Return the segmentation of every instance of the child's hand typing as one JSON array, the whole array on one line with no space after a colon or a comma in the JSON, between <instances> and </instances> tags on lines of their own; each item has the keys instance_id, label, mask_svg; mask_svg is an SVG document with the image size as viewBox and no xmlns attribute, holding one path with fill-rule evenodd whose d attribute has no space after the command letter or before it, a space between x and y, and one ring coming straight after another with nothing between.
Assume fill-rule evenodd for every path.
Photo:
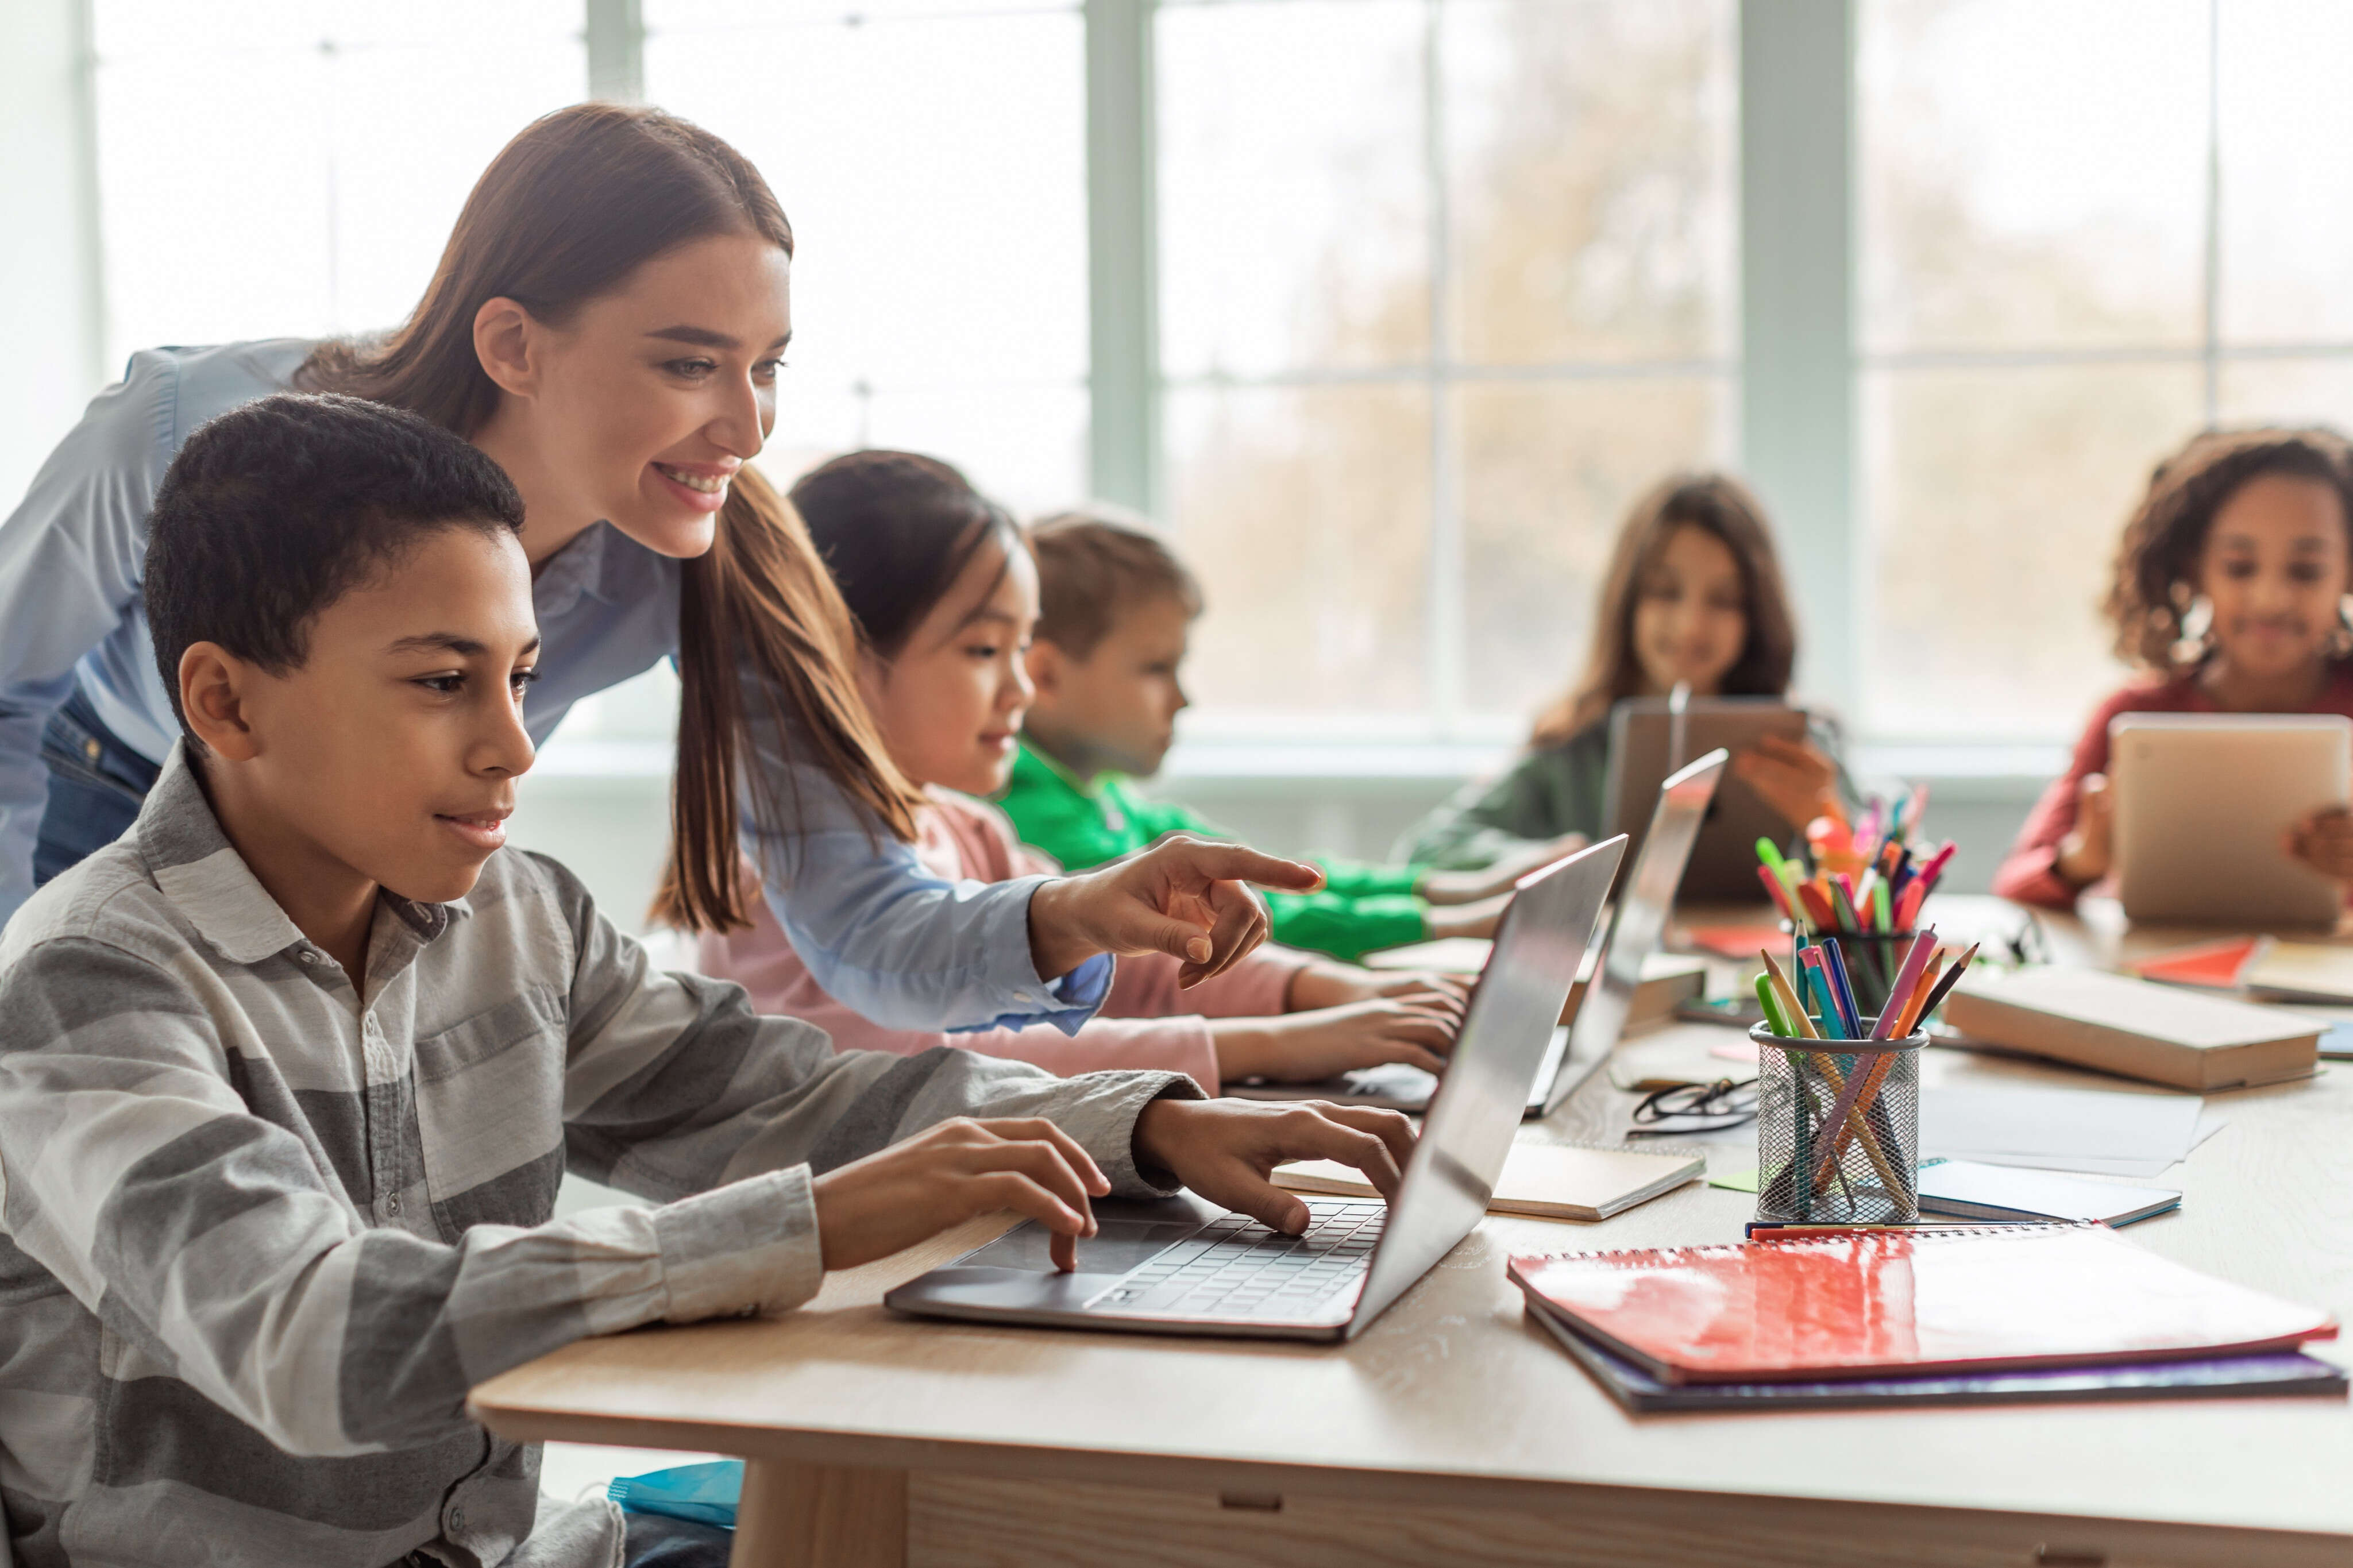
<instances>
[{"instance_id":1,"label":"child's hand typing","mask_svg":"<svg viewBox=\"0 0 2353 1568\"><path fill-rule=\"evenodd\" d=\"M1381 971L1330 961L1314 961L1294 973L1285 995L1285 1012L1301 1012L1339 1006L1380 997L1400 997L1430 993L1466 999L1471 986L1468 976L1429 971Z\"/></svg>"},{"instance_id":2,"label":"child's hand typing","mask_svg":"<svg viewBox=\"0 0 2353 1568\"><path fill-rule=\"evenodd\" d=\"M1275 1166L1288 1160L1333 1159L1362 1172L1384 1199L1394 1199L1416 1140L1410 1122L1398 1112L1309 1101L1283 1105L1229 1100L1159 1100L1147 1106L1135 1123L1133 1148L1137 1165L1166 1170L1201 1197L1252 1217L1284 1234L1300 1235L1309 1223L1310 1210L1298 1197L1274 1186L1268 1178Z\"/></svg>"},{"instance_id":3,"label":"child's hand typing","mask_svg":"<svg viewBox=\"0 0 2353 1568\"><path fill-rule=\"evenodd\" d=\"M1400 1062L1439 1073L1461 1027L1464 1004L1451 992L1421 992L1398 997L1383 997L1277 1017L1213 1020L1209 1026L1221 1077L1229 1080L1257 1079L1281 1082L1317 1082L1358 1068Z\"/></svg>"},{"instance_id":4,"label":"child's hand typing","mask_svg":"<svg viewBox=\"0 0 2353 1568\"><path fill-rule=\"evenodd\" d=\"M1161 952L1184 960L1179 986L1190 986L1220 973L1265 940L1269 923L1264 905L1245 884L1253 882L1287 891L1312 892L1324 883L1321 869L1234 845L1175 835L1137 854L1085 873L1046 882L1034 894L1028 913L1033 961L1040 977L1059 978L1098 952L1126 955Z\"/></svg>"},{"instance_id":5,"label":"child's hand typing","mask_svg":"<svg viewBox=\"0 0 2353 1568\"><path fill-rule=\"evenodd\" d=\"M1767 734L1736 758L1731 770L1775 813L1794 826L1802 826L1823 813L1823 803L1834 797L1837 777L1836 763L1809 741Z\"/></svg>"},{"instance_id":6,"label":"child's hand typing","mask_svg":"<svg viewBox=\"0 0 2353 1568\"><path fill-rule=\"evenodd\" d=\"M2353 885L2353 813L2341 805L2322 808L2311 814L2288 833L2284 846L2288 854L2326 875Z\"/></svg>"},{"instance_id":7,"label":"child's hand typing","mask_svg":"<svg viewBox=\"0 0 2353 1568\"><path fill-rule=\"evenodd\" d=\"M1467 904L1511 892L1520 878L1587 847L1588 839L1583 834L1570 833L1498 859L1493 865L1481 870L1433 870L1423 874L1414 890L1427 901L1436 905Z\"/></svg>"},{"instance_id":8,"label":"child's hand typing","mask_svg":"<svg viewBox=\"0 0 2353 1568\"><path fill-rule=\"evenodd\" d=\"M1075 1239L1095 1232L1088 1198L1107 1194L1110 1184L1083 1148L1050 1122L1040 1119L955 1119L820 1176L811 1184L823 1265L828 1270L856 1266L887 1257L976 1215L1009 1209L1036 1220L1052 1233L1050 1249L1057 1267L1067 1272L1075 1268Z\"/></svg>"},{"instance_id":9,"label":"child's hand typing","mask_svg":"<svg viewBox=\"0 0 2353 1568\"><path fill-rule=\"evenodd\" d=\"M2061 841L2053 866L2061 879L2077 889L2086 887L2107 874L2113 860L2114 797L2106 775L2089 773L2079 783L2075 825Z\"/></svg>"}]
</instances>

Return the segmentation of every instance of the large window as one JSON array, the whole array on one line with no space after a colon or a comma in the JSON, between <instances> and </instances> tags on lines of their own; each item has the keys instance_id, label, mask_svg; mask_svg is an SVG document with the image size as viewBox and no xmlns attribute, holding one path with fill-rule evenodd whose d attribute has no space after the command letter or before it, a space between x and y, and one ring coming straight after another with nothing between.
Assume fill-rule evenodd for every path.
<instances>
[{"instance_id":1,"label":"large window","mask_svg":"<svg viewBox=\"0 0 2353 1568\"><path fill-rule=\"evenodd\" d=\"M591 74L711 125L761 164L797 226L796 335L768 464L779 479L860 443L935 451L1026 512L1101 490L1160 514L1206 581L1188 736L1505 741L1581 661L1604 553L1631 498L1671 469L1713 465L1832 474L1778 519L1810 603L1809 673L1872 738L2056 740L2118 674L2094 609L2117 529L2154 461L2207 422L2353 420L2353 9L2330 0L364 0L215 5L91 0L109 370L137 345L387 327L414 302L468 186L499 145L532 117L583 95ZM1811 161L1781 178L1835 194L1797 273L1849 283L1853 309L1807 328L1854 411L1767 451L1740 450L1766 412L1810 397L1757 330L1778 308L1743 256L1789 256L1788 205L1757 183L1795 145ZM1763 38L1818 58L1827 102L1851 58L1853 115L1828 142L1792 141ZM659 678L583 709L571 734L649 740L666 731L673 697ZM1150 453L1127 474L1088 474L1092 448ZM1125 342L1141 369L1089 362Z\"/></svg>"},{"instance_id":2,"label":"large window","mask_svg":"<svg viewBox=\"0 0 2353 1568\"><path fill-rule=\"evenodd\" d=\"M529 120L580 98L586 78L579 0L503 0L492 6L451 0L359 0L328 6L290 4L187 5L181 0L95 0L93 7L100 211L110 381L130 352L145 346L371 331L393 327L416 305L467 193L491 156Z\"/></svg>"},{"instance_id":3,"label":"large window","mask_svg":"<svg viewBox=\"0 0 2353 1568\"><path fill-rule=\"evenodd\" d=\"M1541 0L1250 0L1159 7L1155 34L1162 508L1206 584L1209 606L1192 663L1202 731L1289 730L1310 715L1328 732L1370 718L1385 734L1505 734L1581 658L1597 581L1617 521L1634 493L1668 469L1730 459L1736 382L1734 10L1728 0L1617 5Z\"/></svg>"},{"instance_id":4,"label":"large window","mask_svg":"<svg viewBox=\"0 0 2353 1568\"><path fill-rule=\"evenodd\" d=\"M1860 14L1863 507L1874 566L1866 582L1860 688L1865 722L1879 734L2064 735L2119 674L2094 609L2119 531L2154 462L2205 424L2353 419L2353 210L2333 197L2353 163L2353 117L2335 67L2353 43L2353 10L2288 0L1869 0Z\"/></svg>"},{"instance_id":5,"label":"large window","mask_svg":"<svg viewBox=\"0 0 2353 1568\"><path fill-rule=\"evenodd\" d=\"M857 0L856 5L765 0L644 0L646 99L712 128L753 159L776 191L796 229L795 336L780 393L776 438L766 467L786 479L825 456L864 444L924 450L957 462L986 488L1024 511L1072 503L1086 493L1088 345L1084 23L1074 5L997 0Z\"/></svg>"}]
</instances>

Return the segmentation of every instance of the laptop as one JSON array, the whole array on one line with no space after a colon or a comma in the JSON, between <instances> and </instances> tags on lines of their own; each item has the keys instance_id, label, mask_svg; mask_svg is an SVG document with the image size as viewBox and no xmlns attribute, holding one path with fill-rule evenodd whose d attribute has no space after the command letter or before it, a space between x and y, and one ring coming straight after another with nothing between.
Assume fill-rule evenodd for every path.
<instances>
[{"instance_id":1,"label":"laptop","mask_svg":"<svg viewBox=\"0 0 2353 1568\"><path fill-rule=\"evenodd\" d=\"M1809 733L1809 714L1775 698L1687 698L1679 703L1671 698L1625 699L1614 705L1609 717L1609 748L1601 820L1605 833L1627 833L1632 839L1630 853L1641 852L1643 825L1661 783L1708 751L1723 748L1737 755L1768 734L1802 742ZM1737 777L1725 780L1679 885L1684 899L1753 904L1758 898L1754 845L1760 837L1781 844L1806 826L1786 822Z\"/></svg>"},{"instance_id":2,"label":"laptop","mask_svg":"<svg viewBox=\"0 0 2353 1568\"><path fill-rule=\"evenodd\" d=\"M1430 1108L1393 1207L1377 1199L1310 1198L1307 1231L1292 1237L1189 1194L1152 1203L1097 1203L1098 1236L1078 1242L1078 1272L1060 1273L1048 1261L1049 1231L1027 1220L996 1240L887 1293L885 1306L913 1316L1145 1332L1335 1342L1353 1338L1478 1225L1511 1148L1522 1105L1578 971L1625 846L1616 837L1523 879L1472 994L1451 1069Z\"/></svg>"},{"instance_id":3,"label":"laptop","mask_svg":"<svg viewBox=\"0 0 2353 1568\"><path fill-rule=\"evenodd\" d=\"M1657 951L1694 847L1729 763L1729 752L1719 748L1665 779L1618 899L1609 937L1579 978L1589 981L1570 1025L1556 1026L1524 1112L1529 1119L1550 1115L1603 1065L1620 1040L1647 959ZM1405 1064L1385 1064L1318 1083L1250 1084L1228 1087L1231 1096L1266 1100L1319 1100L1419 1112L1428 1107L1440 1080L1424 1069Z\"/></svg>"},{"instance_id":4,"label":"laptop","mask_svg":"<svg viewBox=\"0 0 2353 1568\"><path fill-rule=\"evenodd\" d=\"M2118 899L2131 921L2244 926L2335 926L2344 910L2344 893L2337 881L2289 857L2281 847L2287 831L2316 807L2345 805L2353 787L2353 723L2338 715L2133 714L2118 715L2109 726L2115 810L2113 857Z\"/></svg>"}]
</instances>

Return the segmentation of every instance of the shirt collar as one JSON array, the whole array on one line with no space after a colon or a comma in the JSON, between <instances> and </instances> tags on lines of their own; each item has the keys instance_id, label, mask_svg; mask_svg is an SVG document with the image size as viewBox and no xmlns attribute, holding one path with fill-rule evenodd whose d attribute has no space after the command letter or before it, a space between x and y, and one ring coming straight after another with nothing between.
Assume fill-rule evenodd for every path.
<instances>
[{"instance_id":1,"label":"shirt collar","mask_svg":"<svg viewBox=\"0 0 2353 1568\"><path fill-rule=\"evenodd\" d=\"M605 595L599 591L604 559L611 531L610 523L600 521L591 525L549 557L533 582L534 609L543 623L570 612L584 595L605 603Z\"/></svg>"},{"instance_id":2,"label":"shirt collar","mask_svg":"<svg viewBox=\"0 0 2353 1568\"><path fill-rule=\"evenodd\" d=\"M1063 764L1025 739L1019 741L1017 768L1025 763L1032 763L1048 777L1083 797L1092 800L1096 798L1102 784L1113 775L1102 775L1095 781L1083 781Z\"/></svg>"},{"instance_id":3,"label":"shirt collar","mask_svg":"<svg viewBox=\"0 0 2353 1568\"><path fill-rule=\"evenodd\" d=\"M227 839L187 757L185 739L175 742L132 829L157 887L205 940L231 962L248 965L307 941ZM463 898L444 905L421 903L385 893L381 901L423 944L444 933L455 915L472 913Z\"/></svg>"}]
</instances>

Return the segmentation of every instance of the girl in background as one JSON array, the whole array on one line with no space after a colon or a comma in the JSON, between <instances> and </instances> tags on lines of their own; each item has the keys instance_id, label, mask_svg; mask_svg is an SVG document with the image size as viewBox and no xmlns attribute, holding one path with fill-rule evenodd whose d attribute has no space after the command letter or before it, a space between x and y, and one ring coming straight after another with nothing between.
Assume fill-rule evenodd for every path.
<instances>
[{"instance_id":1,"label":"girl in background","mask_svg":"<svg viewBox=\"0 0 2353 1568\"><path fill-rule=\"evenodd\" d=\"M1032 690L1023 663L1039 608L1036 565L1014 521L946 465L914 454L867 450L835 459L804 477L790 494L860 629L859 684L892 763L923 792L914 847L929 871L950 881L992 883L1054 868L1018 843L1003 814L977 798L1003 788ZM1460 989L1434 977L1384 974L1278 949L1262 949L1187 994L1179 1016L1176 961L1151 954L1122 961L1103 1015L1071 1035L1046 1024L955 1033L884 1027L832 996L811 973L776 923L752 899L754 928L702 937L702 971L745 984L756 1006L818 1023L842 1049L887 1049L911 1055L945 1044L1031 1062L1065 1075L1104 1068L1155 1067L1187 1072L1210 1092L1244 1079L1315 1082L1354 1068L1399 1061L1439 1071L1460 1016Z\"/></svg>"},{"instance_id":2,"label":"girl in background","mask_svg":"<svg viewBox=\"0 0 2353 1568\"><path fill-rule=\"evenodd\" d=\"M2144 500L2125 527L2105 605L2119 657L2141 668L2144 676L2095 708L2068 768L2042 795L1993 882L1996 894L2063 909L2111 869L2113 808L2107 776L2110 720L2127 712L2326 713L2353 716L2353 624L2346 610L2353 584L2353 452L2331 431L2275 429L2203 433L2156 469ZM2353 884L2353 816L2335 806L2315 813L2289 833L2286 851L2330 876Z\"/></svg>"},{"instance_id":3,"label":"girl in background","mask_svg":"<svg viewBox=\"0 0 2353 1568\"><path fill-rule=\"evenodd\" d=\"M1605 578L1591 649L1582 679L1537 719L1526 754L1499 780L1473 782L1416 828L1404 858L1442 867L1482 867L1538 841L1575 836L1577 843L1600 834L1609 764L1609 720L1612 705L1626 698L1665 695L1684 683L1694 696L1786 696L1797 656L1795 622L1762 509L1745 485L1724 474L1669 478L1637 500L1621 527ZM1795 828L1802 828L1832 795L1839 771L1820 743L1768 737L1736 759L1732 771Z\"/></svg>"}]
</instances>

